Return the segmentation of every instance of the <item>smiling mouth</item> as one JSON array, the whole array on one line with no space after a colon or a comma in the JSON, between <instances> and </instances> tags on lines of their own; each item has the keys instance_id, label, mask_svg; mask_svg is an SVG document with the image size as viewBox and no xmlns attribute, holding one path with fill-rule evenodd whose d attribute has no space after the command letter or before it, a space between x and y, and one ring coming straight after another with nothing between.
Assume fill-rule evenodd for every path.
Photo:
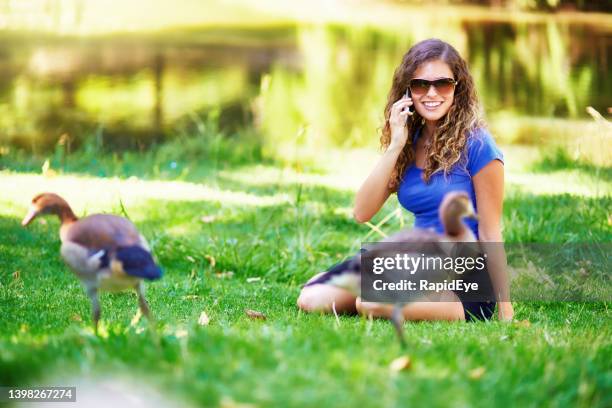
<instances>
[{"instance_id":1,"label":"smiling mouth","mask_svg":"<svg viewBox=\"0 0 612 408\"><path fill-rule=\"evenodd\" d=\"M430 109L434 109L438 107L443 103L441 102L423 102L423 104L426 108Z\"/></svg>"}]
</instances>

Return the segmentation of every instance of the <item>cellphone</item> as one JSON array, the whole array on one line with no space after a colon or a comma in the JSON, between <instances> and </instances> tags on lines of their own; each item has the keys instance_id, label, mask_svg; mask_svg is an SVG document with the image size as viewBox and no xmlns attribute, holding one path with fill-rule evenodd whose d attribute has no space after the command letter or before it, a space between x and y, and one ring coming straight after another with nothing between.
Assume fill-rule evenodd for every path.
<instances>
[{"instance_id":1,"label":"cellphone","mask_svg":"<svg viewBox=\"0 0 612 408\"><path fill-rule=\"evenodd\" d=\"M411 117L414 113L413 106L409 106L407 110L408 111L408 115L406 119L406 125L407 125ZM405 93L405 96L409 98L411 98L411 96L410 89L408 88Z\"/></svg>"}]
</instances>

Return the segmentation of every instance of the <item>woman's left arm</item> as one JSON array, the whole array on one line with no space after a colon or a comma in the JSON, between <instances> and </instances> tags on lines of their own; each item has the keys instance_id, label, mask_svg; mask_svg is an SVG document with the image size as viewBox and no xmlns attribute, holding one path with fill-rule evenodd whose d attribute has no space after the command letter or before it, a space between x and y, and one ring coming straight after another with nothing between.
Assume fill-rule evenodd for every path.
<instances>
[{"instance_id":1,"label":"woman's left arm","mask_svg":"<svg viewBox=\"0 0 612 408\"><path fill-rule=\"evenodd\" d=\"M488 259L487 264L497 298L499 320L512 321L514 313L511 303L507 270L507 262L501 230L501 220L503 208L504 178L504 165L498 160L492 160L472 177L476 196L476 201L479 219L479 240L484 243L489 242L494 244L486 246Z\"/></svg>"}]
</instances>

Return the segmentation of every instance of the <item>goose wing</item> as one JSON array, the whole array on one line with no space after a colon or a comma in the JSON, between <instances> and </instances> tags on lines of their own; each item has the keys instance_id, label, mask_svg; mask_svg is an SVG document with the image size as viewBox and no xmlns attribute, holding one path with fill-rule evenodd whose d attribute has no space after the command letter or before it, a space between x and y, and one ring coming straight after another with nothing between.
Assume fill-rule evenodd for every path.
<instances>
[{"instance_id":1,"label":"goose wing","mask_svg":"<svg viewBox=\"0 0 612 408\"><path fill-rule=\"evenodd\" d=\"M122 246L126 246L139 245L141 241L140 234L134 225L128 220L124 218L112 215L102 214L96 214L81 219L70 226L63 239L83 246L89 249L95 250L104 249L110 249Z\"/></svg>"},{"instance_id":2,"label":"goose wing","mask_svg":"<svg viewBox=\"0 0 612 408\"><path fill-rule=\"evenodd\" d=\"M320 284L328 284L346 289L359 296L361 292L361 254L366 251L371 255L376 256L390 255L389 250L395 249L405 242L410 249L413 256L423 253L428 254L441 254L449 250L448 243L444 242L441 235L431 230L419 229L406 229L386 238L380 242L367 245L361 252L350 258L333 266L316 278L304 285L305 287ZM387 244L391 243L399 244L392 248Z\"/></svg>"},{"instance_id":3,"label":"goose wing","mask_svg":"<svg viewBox=\"0 0 612 408\"><path fill-rule=\"evenodd\" d=\"M162 276L162 272L155 262L144 239L133 224L127 219L113 215L97 214L82 219L73 224L63 237L62 254L68 263L78 272L90 273L110 267L113 274L126 275L148 279L156 279Z\"/></svg>"},{"instance_id":4,"label":"goose wing","mask_svg":"<svg viewBox=\"0 0 612 408\"><path fill-rule=\"evenodd\" d=\"M308 282L303 286L305 287L320 284L329 284L333 286L344 288L355 294L359 294L360 290L360 283L361 279L360 272L360 263L361 257L357 255L333 266L315 279Z\"/></svg>"}]
</instances>

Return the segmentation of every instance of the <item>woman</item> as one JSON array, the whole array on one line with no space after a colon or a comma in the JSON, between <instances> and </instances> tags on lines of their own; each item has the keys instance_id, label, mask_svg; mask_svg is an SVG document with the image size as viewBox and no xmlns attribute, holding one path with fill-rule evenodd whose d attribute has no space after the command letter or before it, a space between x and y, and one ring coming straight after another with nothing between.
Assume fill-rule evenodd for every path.
<instances>
[{"instance_id":1,"label":"woman","mask_svg":"<svg viewBox=\"0 0 612 408\"><path fill-rule=\"evenodd\" d=\"M438 219L438 207L445 193L454 190L467 190L479 215L479 222L472 221L469 226L481 242L502 242L501 223L504 183L503 156L484 127L473 81L465 61L451 45L436 39L430 39L418 43L410 49L395 72L385 111L385 123L381 138L384 154L358 191L353 214L358 222L367 222L378 212L392 193L397 193L400 204L415 215L415 227L434 228L439 232L444 231ZM455 320L490 319L496 302L463 302L452 290L442 293L439 302L417 302L404 307L404 317L408 320ZM390 305L362 302L344 290L323 284L303 288L297 304L304 311L330 311L333 304L337 312L356 312L388 318L392 309ZM503 249L488 257L487 264L497 299L498 317L503 320L512 320L513 309L509 299L505 254Z\"/></svg>"}]
</instances>

